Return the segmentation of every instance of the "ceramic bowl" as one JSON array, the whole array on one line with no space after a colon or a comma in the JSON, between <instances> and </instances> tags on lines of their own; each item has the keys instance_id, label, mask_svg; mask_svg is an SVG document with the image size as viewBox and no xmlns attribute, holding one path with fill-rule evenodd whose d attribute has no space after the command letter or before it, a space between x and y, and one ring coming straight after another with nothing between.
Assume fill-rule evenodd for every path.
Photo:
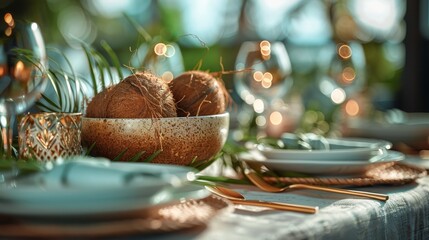
<instances>
[{"instance_id":1,"label":"ceramic bowl","mask_svg":"<svg viewBox=\"0 0 429 240\"><path fill-rule=\"evenodd\" d=\"M162 151L151 161L155 163L160 163L182 165L189 165L191 162L208 160L215 156L222 148L227 138L229 127L229 113L214 115L152 119L126 119L104 118L94 118L82 117L82 145L88 148L93 145L89 155L104 157L108 158L112 160L124 153L120 161L127 161L143 151L145 152L137 161L143 161L159 150Z\"/></svg>"}]
</instances>

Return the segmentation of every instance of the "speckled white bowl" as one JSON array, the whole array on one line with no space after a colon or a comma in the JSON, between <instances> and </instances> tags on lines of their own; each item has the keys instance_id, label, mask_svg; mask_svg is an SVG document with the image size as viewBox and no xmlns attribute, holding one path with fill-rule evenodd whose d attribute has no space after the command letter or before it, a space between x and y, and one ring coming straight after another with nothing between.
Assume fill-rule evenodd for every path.
<instances>
[{"instance_id":1,"label":"speckled white bowl","mask_svg":"<svg viewBox=\"0 0 429 240\"><path fill-rule=\"evenodd\" d=\"M94 156L99 156L113 159L119 155L125 150L127 150L121 159L125 161L142 151L146 151L139 160L143 160L158 150L163 150L152 162L157 163L184 165L189 165L193 160L198 161L209 160L219 152L225 143L228 134L229 126L229 113L215 115L151 119L124 119L102 118L82 118L82 143L85 148L95 144L90 154Z\"/></svg>"}]
</instances>

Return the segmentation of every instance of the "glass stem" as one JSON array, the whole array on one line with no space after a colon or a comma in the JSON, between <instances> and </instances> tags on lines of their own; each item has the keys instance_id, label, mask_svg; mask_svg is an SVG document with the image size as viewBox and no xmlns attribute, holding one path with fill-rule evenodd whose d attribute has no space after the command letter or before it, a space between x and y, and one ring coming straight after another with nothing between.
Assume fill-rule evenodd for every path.
<instances>
[{"instance_id":1,"label":"glass stem","mask_svg":"<svg viewBox=\"0 0 429 240\"><path fill-rule=\"evenodd\" d=\"M1 126L1 135L3 143L3 156L7 158L12 158L12 154L13 126L15 119L15 117L11 115L6 115L8 116L1 116L0 120Z\"/></svg>"}]
</instances>

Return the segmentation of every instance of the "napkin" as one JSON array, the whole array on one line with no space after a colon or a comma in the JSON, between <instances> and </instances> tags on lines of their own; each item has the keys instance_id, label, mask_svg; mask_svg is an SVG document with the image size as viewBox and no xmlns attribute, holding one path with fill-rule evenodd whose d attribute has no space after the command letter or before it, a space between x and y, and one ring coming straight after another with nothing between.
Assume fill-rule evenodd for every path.
<instances>
[{"instance_id":1,"label":"napkin","mask_svg":"<svg viewBox=\"0 0 429 240\"><path fill-rule=\"evenodd\" d=\"M178 180L174 175L160 172L153 173L140 167L132 170L129 168L122 168L114 167L107 159L101 159L85 157L81 157L77 159L72 159L64 161L60 161L49 170L31 175L24 179L22 179L18 182L25 183L32 182L41 185L52 187L89 188L115 187L140 185L149 185L172 184Z\"/></svg>"}]
</instances>

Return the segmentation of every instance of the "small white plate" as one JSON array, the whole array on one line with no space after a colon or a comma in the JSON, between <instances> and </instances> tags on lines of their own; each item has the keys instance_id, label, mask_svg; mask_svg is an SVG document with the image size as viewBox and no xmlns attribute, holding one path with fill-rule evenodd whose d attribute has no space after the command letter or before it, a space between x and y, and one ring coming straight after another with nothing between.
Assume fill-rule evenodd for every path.
<instances>
[{"instance_id":1,"label":"small white plate","mask_svg":"<svg viewBox=\"0 0 429 240\"><path fill-rule=\"evenodd\" d=\"M404 154L396 151L388 150L385 155L380 155L377 160L373 162L365 161L348 161L347 159L332 161L320 161L316 160L312 161L306 160L296 160L274 159L266 158L259 153L255 152L250 152L239 156L240 160L251 163L261 164L272 170L289 171L311 174L326 175L349 175L362 173L375 166L375 165L401 161L405 158Z\"/></svg>"},{"instance_id":2,"label":"small white plate","mask_svg":"<svg viewBox=\"0 0 429 240\"><path fill-rule=\"evenodd\" d=\"M327 161L341 161L345 159L349 161L362 161L367 160L374 156L382 153L391 147L391 143L383 140L368 139L360 138L325 138L330 147L330 150L309 150L287 149L278 149L262 144L257 144L257 149L266 157L270 159L307 160L312 161L320 160Z\"/></svg>"}]
</instances>

